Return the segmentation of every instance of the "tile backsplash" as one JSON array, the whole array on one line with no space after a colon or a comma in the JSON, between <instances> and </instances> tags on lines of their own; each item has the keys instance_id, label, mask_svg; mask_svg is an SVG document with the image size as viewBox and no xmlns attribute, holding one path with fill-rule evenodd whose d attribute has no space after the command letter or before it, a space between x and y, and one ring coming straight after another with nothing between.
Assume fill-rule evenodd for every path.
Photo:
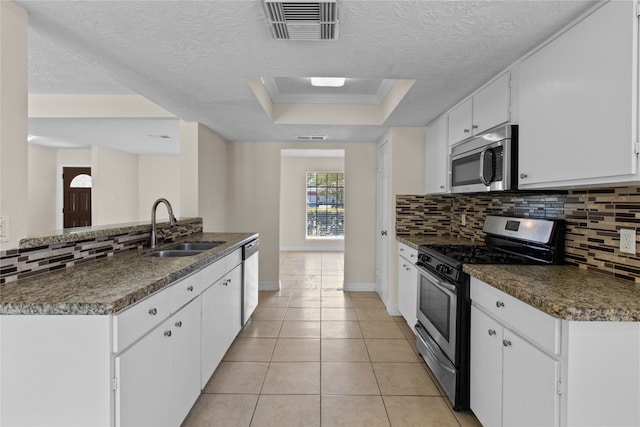
<instances>
[{"instance_id":1,"label":"tile backsplash","mask_svg":"<svg viewBox=\"0 0 640 427\"><path fill-rule=\"evenodd\" d=\"M58 242L51 238L31 239L39 242L39 246L0 251L0 284L9 282L34 275L74 266L87 262L111 256L118 252L140 249L149 243L151 225L143 226L116 228L116 231L108 229L83 234L92 236L84 239ZM202 232L202 218L194 218L178 221L177 225L170 227L168 223L158 226L159 235L161 240L172 240L195 233Z\"/></svg>"},{"instance_id":2,"label":"tile backsplash","mask_svg":"<svg viewBox=\"0 0 640 427\"><path fill-rule=\"evenodd\" d=\"M486 215L505 215L510 216L562 219L566 222L565 262L578 267L606 273L640 283L640 253L633 255L619 252L619 228L636 229L640 224L640 186L570 190L566 192L531 193L527 192L431 196L415 195L396 195L396 235L449 235L468 238L481 242L483 238L482 226ZM461 225L461 215L465 215L466 225Z\"/></svg>"}]
</instances>

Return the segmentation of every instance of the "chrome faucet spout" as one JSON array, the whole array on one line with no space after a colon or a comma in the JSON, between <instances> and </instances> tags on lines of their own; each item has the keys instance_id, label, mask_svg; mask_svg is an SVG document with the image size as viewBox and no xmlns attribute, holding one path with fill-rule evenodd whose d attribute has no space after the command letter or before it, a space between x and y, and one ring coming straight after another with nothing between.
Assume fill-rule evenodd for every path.
<instances>
[{"instance_id":1,"label":"chrome faucet spout","mask_svg":"<svg viewBox=\"0 0 640 427\"><path fill-rule=\"evenodd\" d=\"M156 212L157 208L160 203L164 203L167 208L169 216L170 226L176 225L176 219L173 213L172 207L170 203L167 199L163 198L158 198L154 203L152 207L151 214L151 224L150 247L154 249L157 245L157 235Z\"/></svg>"}]
</instances>

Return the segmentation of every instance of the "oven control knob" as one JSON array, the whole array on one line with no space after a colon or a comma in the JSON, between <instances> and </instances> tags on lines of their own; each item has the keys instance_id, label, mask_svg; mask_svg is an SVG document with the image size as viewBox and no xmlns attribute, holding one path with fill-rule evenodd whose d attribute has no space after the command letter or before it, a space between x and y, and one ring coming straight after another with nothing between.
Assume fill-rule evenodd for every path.
<instances>
[{"instance_id":1,"label":"oven control knob","mask_svg":"<svg viewBox=\"0 0 640 427\"><path fill-rule=\"evenodd\" d=\"M451 274L452 272L452 268L449 266L445 264L439 264L436 268L436 270L442 274Z\"/></svg>"}]
</instances>

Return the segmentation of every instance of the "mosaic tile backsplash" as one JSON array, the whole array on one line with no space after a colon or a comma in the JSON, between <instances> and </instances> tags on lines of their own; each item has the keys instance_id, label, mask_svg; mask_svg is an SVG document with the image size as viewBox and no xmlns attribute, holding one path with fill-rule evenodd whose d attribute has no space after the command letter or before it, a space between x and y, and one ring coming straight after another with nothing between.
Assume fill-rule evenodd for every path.
<instances>
[{"instance_id":1,"label":"mosaic tile backsplash","mask_svg":"<svg viewBox=\"0 0 640 427\"><path fill-rule=\"evenodd\" d=\"M396 195L396 235L449 235L468 238L481 242L483 238L482 226L486 215L564 219L566 224L565 262L578 267L610 274L640 283L640 248L636 249L637 255L621 253L619 249L619 228L636 229L640 224L640 186L588 189L578 189L557 193L508 193L434 196L412 195ZM466 224L461 226L461 215L465 215Z\"/></svg>"},{"instance_id":2,"label":"mosaic tile backsplash","mask_svg":"<svg viewBox=\"0 0 640 427\"><path fill-rule=\"evenodd\" d=\"M150 225L145 227L131 227L131 231L125 231L121 234L115 234L105 231L105 236L100 236L101 232L96 232L97 236L77 241L63 242L58 242L37 247L0 251L0 284L11 282L21 278L65 268L114 255L115 253L123 251L136 250L149 244L150 234ZM169 241L196 233L202 232L202 218L196 218L187 220L179 220L177 225L170 227L166 225L158 225L158 231L159 241Z\"/></svg>"}]
</instances>

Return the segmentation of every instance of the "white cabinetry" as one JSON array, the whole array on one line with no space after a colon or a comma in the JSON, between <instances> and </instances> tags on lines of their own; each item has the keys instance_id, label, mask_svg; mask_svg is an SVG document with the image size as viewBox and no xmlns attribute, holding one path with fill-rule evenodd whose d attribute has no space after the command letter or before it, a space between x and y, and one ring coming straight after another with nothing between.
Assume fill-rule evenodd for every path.
<instances>
[{"instance_id":1,"label":"white cabinetry","mask_svg":"<svg viewBox=\"0 0 640 427\"><path fill-rule=\"evenodd\" d=\"M425 132L425 186L426 194L439 194L448 192L448 164L449 148L447 136L448 130L448 115L444 115L436 121L427 126Z\"/></svg>"},{"instance_id":2,"label":"white cabinetry","mask_svg":"<svg viewBox=\"0 0 640 427\"><path fill-rule=\"evenodd\" d=\"M510 73L506 73L494 81L460 104L449 112L449 133L448 137L449 145L455 144L471 136L478 134L501 124L509 121L510 117Z\"/></svg>"},{"instance_id":3,"label":"white cabinetry","mask_svg":"<svg viewBox=\"0 0 640 427\"><path fill-rule=\"evenodd\" d=\"M562 188L580 185L620 184L638 181L638 157L636 153L638 116L638 18L635 11L637 6L635 1L611 1L604 5L522 62L520 69L519 189Z\"/></svg>"},{"instance_id":4,"label":"white cabinetry","mask_svg":"<svg viewBox=\"0 0 640 427\"><path fill-rule=\"evenodd\" d=\"M114 315L28 315L0 316L0 355L4 368L0 382L3 392L1 398L0 425L15 426L51 425L78 426L179 426L200 394L202 385L209 380L200 374L205 370L211 374L241 328L241 254L238 250L159 291ZM201 359L205 347L221 356L205 361Z\"/></svg>"},{"instance_id":5,"label":"white cabinetry","mask_svg":"<svg viewBox=\"0 0 640 427\"><path fill-rule=\"evenodd\" d=\"M471 315L470 402L471 408L483 426L621 426L640 425L640 411L637 404L640 399L640 324L635 322L569 321L556 319L477 279L471 277Z\"/></svg>"},{"instance_id":6,"label":"white cabinetry","mask_svg":"<svg viewBox=\"0 0 640 427\"><path fill-rule=\"evenodd\" d=\"M228 300L240 301L241 295L241 269L237 265L232 271L208 288L202 295L202 362L201 385L203 389L205 386L239 331L241 327L241 314L240 305L229 304Z\"/></svg>"},{"instance_id":7,"label":"white cabinetry","mask_svg":"<svg viewBox=\"0 0 640 427\"><path fill-rule=\"evenodd\" d=\"M398 270L398 309L410 327L415 331L415 325L417 321L417 301L418 273L415 264L417 260L417 250L414 249L402 243L399 243Z\"/></svg>"},{"instance_id":8,"label":"white cabinetry","mask_svg":"<svg viewBox=\"0 0 640 427\"><path fill-rule=\"evenodd\" d=\"M484 283L473 279L471 290L472 305L471 322L471 388L470 392L471 408L482 423L487 426L522 426L526 425L547 426L559 425L560 378L559 363L554 354L559 348L560 321Z\"/></svg>"}]
</instances>

